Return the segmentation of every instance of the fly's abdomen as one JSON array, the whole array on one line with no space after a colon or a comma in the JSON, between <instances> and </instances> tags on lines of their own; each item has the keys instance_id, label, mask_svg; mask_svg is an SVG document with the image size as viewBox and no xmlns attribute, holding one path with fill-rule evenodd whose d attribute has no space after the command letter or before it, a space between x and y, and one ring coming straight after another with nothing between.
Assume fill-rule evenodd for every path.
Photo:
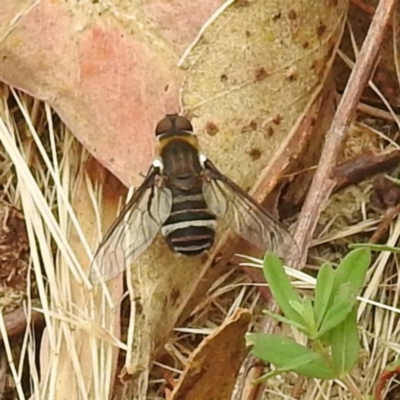
<instances>
[{"instance_id":1,"label":"fly's abdomen","mask_svg":"<svg viewBox=\"0 0 400 400\"><path fill-rule=\"evenodd\" d=\"M201 185L200 188L188 191L172 190L173 198L173 203L171 213L161 229L162 234L166 239L168 245L172 251L191 256L197 255L210 248L214 242L216 223L216 217L209 211L203 195Z\"/></svg>"}]
</instances>

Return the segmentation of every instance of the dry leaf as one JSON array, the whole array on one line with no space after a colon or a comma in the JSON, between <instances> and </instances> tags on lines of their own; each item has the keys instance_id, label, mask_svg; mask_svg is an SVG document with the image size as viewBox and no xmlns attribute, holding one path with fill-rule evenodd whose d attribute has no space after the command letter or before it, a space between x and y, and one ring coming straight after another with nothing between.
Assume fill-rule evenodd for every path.
<instances>
[{"instance_id":1,"label":"dry leaf","mask_svg":"<svg viewBox=\"0 0 400 400\"><path fill-rule=\"evenodd\" d=\"M241 364L247 355L249 350L246 346L245 337L251 318L251 313L243 309L238 309L233 316L227 319L217 330L207 337L189 357L187 366L176 385L169 400L230 400Z\"/></svg>"},{"instance_id":2,"label":"dry leaf","mask_svg":"<svg viewBox=\"0 0 400 400\"><path fill-rule=\"evenodd\" d=\"M323 4L326 8L304 1L295 10L291 1L266 4L262 1L236 2L214 20L188 57L185 64L188 71L182 95L184 105L196 127L203 150L221 169L247 189L252 186L267 164L276 157L284 165L290 165L290 154L285 153L286 143L292 139L289 133L319 96L341 34L346 13L346 4ZM132 268L132 282L140 311L134 318L135 331L130 346L132 353L128 355L126 370L128 374L139 375L139 398L145 398L148 370L157 350L164 342L193 292L202 280L207 266L198 258L189 259L172 254L160 237ZM260 152L259 157L254 157L254 149Z\"/></svg>"},{"instance_id":3,"label":"dry leaf","mask_svg":"<svg viewBox=\"0 0 400 400\"><path fill-rule=\"evenodd\" d=\"M186 113L193 116L192 123L200 134L200 142L207 155L235 181L247 189L253 185L260 173L273 159L287 139L289 133L308 107L316 92L320 92L324 83L342 31L346 12L346 2L311 2L304 0L294 3L288 0L275 2L253 1L236 1L209 27L186 59L184 65L188 72L183 91L183 103Z\"/></svg>"},{"instance_id":4,"label":"dry leaf","mask_svg":"<svg viewBox=\"0 0 400 400\"><path fill-rule=\"evenodd\" d=\"M125 182L136 183L138 172L145 171L152 152L153 128L162 111L177 111L177 90L184 73L174 68L178 56L177 47L165 40L160 32L166 33L169 27L160 23L161 29L143 13L135 19L141 9L139 4L123 2L112 4L104 1L88 3L85 7L77 7L74 2L63 3L44 0L20 17L0 43L0 49L3 55L0 71L2 79L49 101L86 147L105 165ZM291 155L284 152L292 129L319 95L342 30L347 2L321 2L316 4L305 0L294 3L288 0L271 2L242 0L233 3L213 21L185 60L186 76L182 94L182 102L187 113L191 115L204 152L226 173L246 189L250 188L268 165L278 160L288 166ZM132 283L137 304L126 368L126 372L138 376L140 384L136 398L146 398L148 371L158 349L163 344L204 274L206 266L201 258L189 259L173 255L160 238L132 268ZM189 36L191 18L188 14L184 26L174 23L173 27ZM28 40L33 37L41 40L39 49L33 40ZM170 29L169 38L179 38ZM0 16L9 15L0 8ZM108 13L101 13L106 5Z\"/></svg>"},{"instance_id":5,"label":"dry leaf","mask_svg":"<svg viewBox=\"0 0 400 400\"><path fill-rule=\"evenodd\" d=\"M152 0L147 2L118 0L87 1L84 5L79 1L28 0L23 2L16 0L0 1L0 79L49 103L84 146L107 168L126 184L137 185L141 180L140 173L145 173L154 154L155 139L154 134L155 125L165 114L179 112L179 89L183 73L176 67L181 52L195 37L199 28L210 14L219 6L221 0L165 1Z\"/></svg>"}]
</instances>

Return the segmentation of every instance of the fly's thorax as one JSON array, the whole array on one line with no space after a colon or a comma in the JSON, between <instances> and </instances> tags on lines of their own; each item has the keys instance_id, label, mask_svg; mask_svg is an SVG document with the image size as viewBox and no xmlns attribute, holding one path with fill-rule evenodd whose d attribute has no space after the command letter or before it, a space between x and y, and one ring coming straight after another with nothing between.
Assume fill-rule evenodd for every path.
<instances>
[{"instance_id":1,"label":"fly's thorax","mask_svg":"<svg viewBox=\"0 0 400 400\"><path fill-rule=\"evenodd\" d=\"M168 143L162 147L159 156L163 166L162 173L165 179L166 186L171 187L175 187L184 190L189 190L193 187L198 186L202 184L202 177L204 168L200 161L198 148L194 146L190 141L184 140L181 138L176 138L173 140L168 140Z\"/></svg>"},{"instance_id":2,"label":"fly's thorax","mask_svg":"<svg viewBox=\"0 0 400 400\"><path fill-rule=\"evenodd\" d=\"M165 148L170 146L177 142L184 142L198 150L199 148L199 144L197 136L191 132L182 131L178 133L170 133L158 136L158 147L157 151L160 156Z\"/></svg>"}]
</instances>

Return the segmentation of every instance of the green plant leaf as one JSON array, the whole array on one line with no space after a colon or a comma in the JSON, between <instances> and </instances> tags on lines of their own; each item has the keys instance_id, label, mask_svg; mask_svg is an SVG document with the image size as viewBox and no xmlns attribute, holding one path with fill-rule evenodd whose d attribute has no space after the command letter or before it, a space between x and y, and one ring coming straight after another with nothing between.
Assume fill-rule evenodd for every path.
<instances>
[{"instance_id":1,"label":"green plant leaf","mask_svg":"<svg viewBox=\"0 0 400 400\"><path fill-rule=\"evenodd\" d=\"M360 249L358 248L368 249L376 251L388 251L394 253L400 253L400 248L386 245L375 244L361 243L353 243L348 245L349 248L354 249Z\"/></svg>"},{"instance_id":2,"label":"green plant leaf","mask_svg":"<svg viewBox=\"0 0 400 400\"><path fill-rule=\"evenodd\" d=\"M285 366L287 367L277 368L271 371L254 381L255 384L263 382L276 376L284 373L293 371L320 358L320 355L317 353L308 354L304 355L292 360L292 362Z\"/></svg>"},{"instance_id":3,"label":"green plant leaf","mask_svg":"<svg viewBox=\"0 0 400 400\"><path fill-rule=\"evenodd\" d=\"M268 310L263 310L263 313L278 321L283 323L294 327L298 329L303 332L306 332L307 329L306 328L304 325L285 317L279 314L274 313Z\"/></svg>"},{"instance_id":4,"label":"green plant leaf","mask_svg":"<svg viewBox=\"0 0 400 400\"><path fill-rule=\"evenodd\" d=\"M329 366L321 355L305 347L300 345L285 337L269 334L262 334L252 333L246 335L247 342L253 345L251 352L255 356L269 363L271 363L278 368L287 371L292 371L301 375L323 379L333 379L336 377L335 373Z\"/></svg>"},{"instance_id":5,"label":"green plant leaf","mask_svg":"<svg viewBox=\"0 0 400 400\"><path fill-rule=\"evenodd\" d=\"M301 299L293 287L284 270L282 261L278 257L271 253L266 253L264 260L263 270L265 278L269 286L275 300L286 317L303 325L303 319L299 313L292 308L290 302L297 302L301 303Z\"/></svg>"},{"instance_id":6,"label":"green plant leaf","mask_svg":"<svg viewBox=\"0 0 400 400\"><path fill-rule=\"evenodd\" d=\"M317 329L314 318L314 313L312 305L311 300L307 298L304 298L301 303L294 301L289 301L292 308L301 316L302 320L302 331L308 336L316 335ZM300 324L295 323L299 326Z\"/></svg>"},{"instance_id":7,"label":"green plant leaf","mask_svg":"<svg viewBox=\"0 0 400 400\"><path fill-rule=\"evenodd\" d=\"M328 308L329 304L332 300L332 293L334 278L334 272L332 267L330 263L324 263L321 267L318 273L316 287L315 291L314 310L316 324L318 329L319 328L325 315Z\"/></svg>"},{"instance_id":8,"label":"green plant leaf","mask_svg":"<svg viewBox=\"0 0 400 400\"><path fill-rule=\"evenodd\" d=\"M321 338L323 336L332 329L336 327L344 321L351 312L356 302L356 298L354 294L351 286L348 282L340 286L334 298L332 305L328 309L323 319L316 335L313 339Z\"/></svg>"},{"instance_id":9,"label":"green plant leaf","mask_svg":"<svg viewBox=\"0 0 400 400\"><path fill-rule=\"evenodd\" d=\"M358 248L348 253L342 261L335 272L335 275L333 287L333 291L337 291L341 284L350 283L355 293L358 294L361 290L364 284L366 273L371 261L371 253L369 249L365 248Z\"/></svg>"},{"instance_id":10,"label":"green plant leaf","mask_svg":"<svg viewBox=\"0 0 400 400\"><path fill-rule=\"evenodd\" d=\"M303 302L293 301L289 301L290 306L300 315L303 315L304 311L304 309Z\"/></svg>"},{"instance_id":11,"label":"green plant leaf","mask_svg":"<svg viewBox=\"0 0 400 400\"><path fill-rule=\"evenodd\" d=\"M357 325L357 310L354 306L351 312L343 322L332 330L330 336L332 355L332 359L336 369L340 374L341 376L353 369L358 359L360 348Z\"/></svg>"},{"instance_id":12,"label":"green plant leaf","mask_svg":"<svg viewBox=\"0 0 400 400\"><path fill-rule=\"evenodd\" d=\"M315 318L313 306L311 300L307 298L304 298L303 301L303 315L302 313L303 318L308 330L309 335L315 335L315 334L317 330L317 326L315 322Z\"/></svg>"},{"instance_id":13,"label":"green plant leaf","mask_svg":"<svg viewBox=\"0 0 400 400\"><path fill-rule=\"evenodd\" d=\"M354 289L350 282L346 282L339 285L339 286L336 290L333 296L333 301L331 305L332 306L339 303L339 304L346 303L353 305L354 304L356 300L357 294Z\"/></svg>"}]
</instances>

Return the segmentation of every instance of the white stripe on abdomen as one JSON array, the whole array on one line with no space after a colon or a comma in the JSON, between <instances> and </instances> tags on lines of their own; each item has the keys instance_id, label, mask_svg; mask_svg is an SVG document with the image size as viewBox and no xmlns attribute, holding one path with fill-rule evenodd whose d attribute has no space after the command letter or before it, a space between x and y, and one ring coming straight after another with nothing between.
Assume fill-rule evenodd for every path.
<instances>
[{"instance_id":1,"label":"white stripe on abdomen","mask_svg":"<svg viewBox=\"0 0 400 400\"><path fill-rule=\"evenodd\" d=\"M171 224L162 226L161 231L162 235L165 237L169 235L170 233L180 229L183 229L191 227L207 227L213 230L215 230L217 224L215 220L211 219L209 220L195 220L178 222Z\"/></svg>"}]
</instances>

